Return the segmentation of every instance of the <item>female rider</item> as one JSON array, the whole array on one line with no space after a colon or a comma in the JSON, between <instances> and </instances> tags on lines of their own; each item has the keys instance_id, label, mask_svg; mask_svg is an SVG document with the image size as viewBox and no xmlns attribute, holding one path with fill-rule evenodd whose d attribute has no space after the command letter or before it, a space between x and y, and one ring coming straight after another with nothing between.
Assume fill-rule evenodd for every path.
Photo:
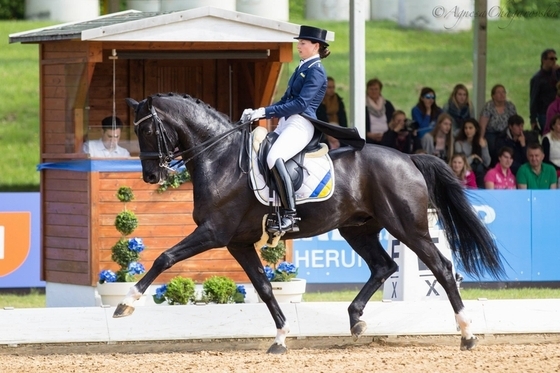
<instances>
[{"instance_id":1,"label":"female rider","mask_svg":"<svg viewBox=\"0 0 560 373\"><path fill-rule=\"evenodd\" d=\"M314 127L311 122L299 114L304 114L312 118L316 118L316 110L321 103L325 95L327 84L327 75L321 61L330 54L326 40L327 31L322 29L310 26L301 26L299 35L294 38L298 40L297 49L301 60L300 64L289 80L286 91L281 100L269 106L260 108L255 110L247 109L243 112L242 118L254 121L259 119L276 117L280 119L275 131L279 136L271 148L267 158L267 164L272 173L282 205L280 221L272 221L266 229L270 232L297 232L295 195L292 183L285 166L285 162L301 151L311 140L314 133Z\"/></svg>"}]
</instances>

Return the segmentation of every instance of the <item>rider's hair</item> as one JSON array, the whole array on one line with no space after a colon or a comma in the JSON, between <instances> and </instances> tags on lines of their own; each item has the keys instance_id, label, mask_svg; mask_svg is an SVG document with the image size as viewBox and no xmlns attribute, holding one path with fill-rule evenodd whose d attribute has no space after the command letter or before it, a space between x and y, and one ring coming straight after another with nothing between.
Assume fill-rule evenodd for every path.
<instances>
[{"instance_id":1,"label":"rider's hair","mask_svg":"<svg viewBox=\"0 0 560 373\"><path fill-rule=\"evenodd\" d=\"M327 46L321 43L319 49L319 54L321 59L327 58L330 54L331 53Z\"/></svg>"}]
</instances>

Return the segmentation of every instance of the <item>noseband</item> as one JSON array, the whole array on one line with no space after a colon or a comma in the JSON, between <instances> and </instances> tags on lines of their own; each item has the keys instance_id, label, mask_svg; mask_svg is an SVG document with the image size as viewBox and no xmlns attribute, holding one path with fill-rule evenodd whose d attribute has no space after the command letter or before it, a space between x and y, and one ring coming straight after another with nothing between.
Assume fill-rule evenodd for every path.
<instances>
[{"instance_id":1,"label":"noseband","mask_svg":"<svg viewBox=\"0 0 560 373\"><path fill-rule=\"evenodd\" d=\"M136 127L143 122L151 118L156 129L155 133L157 138L158 152L140 152L139 155L140 160L159 160L159 167L175 172L174 167L182 163L186 164L194 158L218 143L223 139L232 133L247 126L253 122L250 121L240 122L233 128L217 136L213 137L186 151L176 150L178 151L172 151L169 146L171 140L168 135L161 119L160 119L154 106L150 105L150 113L132 124ZM187 159L176 160L181 157L188 152L195 153ZM177 161L170 165L173 160Z\"/></svg>"}]
</instances>

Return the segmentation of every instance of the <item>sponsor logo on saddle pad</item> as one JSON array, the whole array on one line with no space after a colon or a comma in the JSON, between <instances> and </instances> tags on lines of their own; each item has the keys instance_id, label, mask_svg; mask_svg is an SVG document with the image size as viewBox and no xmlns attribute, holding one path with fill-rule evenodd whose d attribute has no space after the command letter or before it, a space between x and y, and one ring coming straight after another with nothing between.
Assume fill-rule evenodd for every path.
<instances>
[{"instance_id":1,"label":"sponsor logo on saddle pad","mask_svg":"<svg viewBox=\"0 0 560 373\"><path fill-rule=\"evenodd\" d=\"M335 182L333 166L332 161L325 150L322 155L318 156L313 153L306 155L304 162L304 176L302 186L295 192L296 196L296 204L301 204L309 202L319 202L324 201L330 198L334 192ZM257 162L257 155L258 147L266 135L267 131L262 127L258 127L251 135L250 143L251 155L251 166L250 175L251 185L254 191L256 197L263 205L268 205L269 201L269 189L266 184L264 178L260 172Z\"/></svg>"}]
</instances>

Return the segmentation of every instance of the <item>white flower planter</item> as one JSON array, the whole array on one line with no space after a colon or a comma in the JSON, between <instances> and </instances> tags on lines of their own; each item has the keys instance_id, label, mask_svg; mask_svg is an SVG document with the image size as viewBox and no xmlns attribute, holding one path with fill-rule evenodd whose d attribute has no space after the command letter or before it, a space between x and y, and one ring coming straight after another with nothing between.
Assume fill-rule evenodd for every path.
<instances>
[{"instance_id":1,"label":"white flower planter","mask_svg":"<svg viewBox=\"0 0 560 373\"><path fill-rule=\"evenodd\" d=\"M115 282L109 283L97 284L97 291L101 298L103 305L116 306L125 298L128 292L133 285L134 287L134 283L130 282ZM134 306L141 306L145 305L146 301L146 295L142 295L134 304Z\"/></svg>"},{"instance_id":2,"label":"white flower planter","mask_svg":"<svg viewBox=\"0 0 560 373\"><path fill-rule=\"evenodd\" d=\"M306 279L295 278L288 282L271 282L273 293L278 303L300 303L302 300L302 296L305 292L306 286ZM259 302L263 303L262 301L259 296Z\"/></svg>"}]
</instances>

